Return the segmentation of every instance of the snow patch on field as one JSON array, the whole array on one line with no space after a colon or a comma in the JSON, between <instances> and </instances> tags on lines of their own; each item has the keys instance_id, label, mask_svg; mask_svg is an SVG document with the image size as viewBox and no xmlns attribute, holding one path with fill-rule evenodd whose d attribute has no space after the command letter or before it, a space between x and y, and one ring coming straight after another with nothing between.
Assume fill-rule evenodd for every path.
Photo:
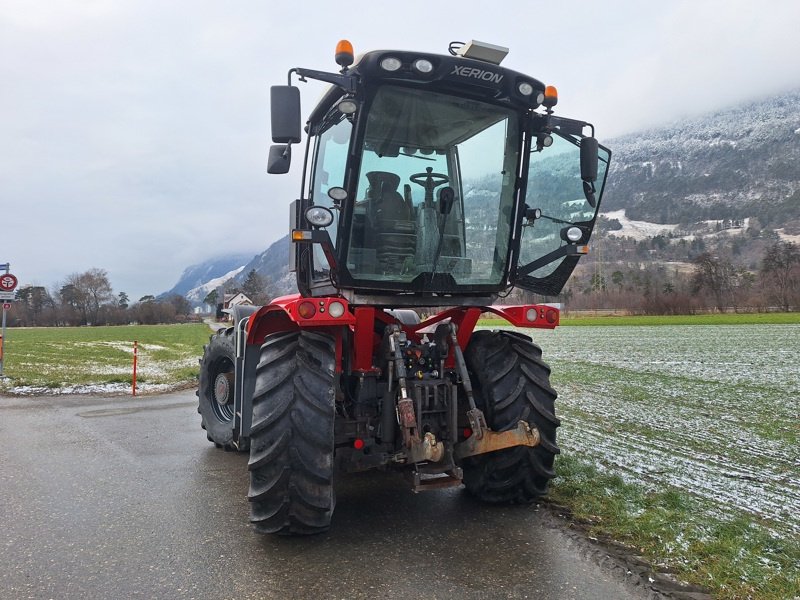
<instances>
[{"instance_id":1,"label":"snow patch on field","mask_svg":"<svg viewBox=\"0 0 800 600\"><path fill-rule=\"evenodd\" d=\"M543 348L545 360L553 367L553 384L560 393L557 405L563 424L559 432L559 444L564 452L587 458L603 469L651 489L676 488L710 502L714 515L750 514L762 520L769 529L782 535L800 536L800 368L795 358L800 352L800 325L707 326L563 327L551 332L535 332L534 337Z\"/></svg>"},{"instance_id":2,"label":"snow patch on field","mask_svg":"<svg viewBox=\"0 0 800 600\"><path fill-rule=\"evenodd\" d=\"M98 394L130 393L133 374L133 343L125 341L98 341L92 342L49 343L48 352L69 353L78 348L86 348L88 358L83 361L67 363L50 360L33 361L29 360L18 360L16 366L24 372L35 372L37 376L30 385L15 385L12 379L0 379L0 392L15 395ZM198 356L192 355L176 358L168 358L176 353L176 349L155 343L139 343L137 361L137 388L144 393L154 393L175 389L176 373L197 368ZM74 385L58 385L65 380L88 382Z\"/></svg>"},{"instance_id":3,"label":"snow patch on field","mask_svg":"<svg viewBox=\"0 0 800 600\"><path fill-rule=\"evenodd\" d=\"M131 342L107 341L94 341L90 342L71 342L62 346L66 347L103 348L109 348L126 353L133 354L134 348L134 344ZM147 351L167 350L167 347L162 345L149 343L137 343L139 352ZM51 344L51 346L56 346L56 344Z\"/></svg>"},{"instance_id":4,"label":"snow patch on field","mask_svg":"<svg viewBox=\"0 0 800 600\"><path fill-rule=\"evenodd\" d=\"M787 242L792 242L800 245L800 235L794 235L786 233L784 228L774 230L779 234L781 241Z\"/></svg>"},{"instance_id":5,"label":"snow patch on field","mask_svg":"<svg viewBox=\"0 0 800 600\"><path fill-rule=\"evenodd\" d=\"M622 226L622 230L606 231L608 235L623 237L630 237L637 240L641 240L661 235L666 235L673 231L677 228L677 224L657 224L644 221L636 221L627 218L625 209L621 209L601 214L604 218L617 220Z\"/></svg>"},{"instance_id":6,"label":"snow patch on field","mask_svg":"<svg viewBox=\"0 0 800 600\"><path fill-rule=\"evenodd\" d=\"M107 384L92 384L68 386L56 388L33 386L18 386L9 391L15 395L26 396L45 396L79 394L106 395L129 394L133 391L130 383L109 383ZM169 384L137 383L137 393L151 394L168 392L174 390L176 386Z\"/></svg>"},{"instance_id":7,"label":"snow patch on field","mask_svg":"<svg viewBox=\"0 0 800 600\"><path fill-rule=\"evenodd\" d=\"M595 394L569 386L562 389L570 408L603 415L603 421L566 421L562 448L573 452L594 454L600 464L621 472L627 480L641 482L651 486L667 484L714 501L723 512L742 511L768 519L779 527L800 535L800 520L790 515L800 515L800 483L791 468L790 459L800 461L797 451L786 455L785 444L764 439L740 428L733 415L696 414L690 410L674 410L666 404L658 410L644 410L637 404L621 404L612 400L613 396L603 393ZM648 428L646 433L625 430L626 426ZM608 421L618 424L622 431L609 430Z\"/></svg>"}]
</instances>

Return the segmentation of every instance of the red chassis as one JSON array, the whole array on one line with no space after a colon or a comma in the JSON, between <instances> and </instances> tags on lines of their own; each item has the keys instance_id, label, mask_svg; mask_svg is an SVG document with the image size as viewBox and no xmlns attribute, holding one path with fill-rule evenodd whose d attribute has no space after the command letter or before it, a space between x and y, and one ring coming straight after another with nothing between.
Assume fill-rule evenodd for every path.
<instances>
[{"instance_id":1,"label":"red chassis","mask_svg":"<svg viewBox=\"0 0 800 600\"><path fill-rule=\"evenodd\" d=\"M482 313L492 313L504 319L513 326L528 328L553 329L559 324L559 309L549 305L505 305L454 307L432 316L417 324L410 325L401 323L392 315L382 309L371 306L356 306L351 308L346 300L337 297L305 298L297 294L277 298L251 315L245 329L247 333L246 342L248 346L262 344L268 335L279 332L292 331L307 327L324 327L336 338L337 356L337 371L342 372L342 335L348 329L353 339L351 360L352 372L369 372L375 370L374 359L382 338L376 332L375 323L399 324L411 340L419 342L423 334L438 323L450 321L456 325L459 347L465 349ZM447 366L452 366L453 356L449 356Z\"/></svg>"}]
</instances>

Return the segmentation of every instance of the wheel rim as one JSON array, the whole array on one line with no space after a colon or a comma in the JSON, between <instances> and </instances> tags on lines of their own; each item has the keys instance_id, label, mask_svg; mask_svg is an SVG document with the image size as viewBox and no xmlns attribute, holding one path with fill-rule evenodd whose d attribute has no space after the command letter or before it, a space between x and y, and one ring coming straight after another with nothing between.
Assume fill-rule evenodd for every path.
<instances>
[{"instance_id":1,"label":"wheel rim","mask_svg":"<svg viewBox=\"0 0 800 600\"><path fill-rule=\"evenodd\" d=\"M215 378L213 385L213 401L211 405L215 415L222 422L232 422L234 409L234 373L230 365L222 365L221 368L227 367L231 370L219 370Z\"/></svg>"}]
</instances>

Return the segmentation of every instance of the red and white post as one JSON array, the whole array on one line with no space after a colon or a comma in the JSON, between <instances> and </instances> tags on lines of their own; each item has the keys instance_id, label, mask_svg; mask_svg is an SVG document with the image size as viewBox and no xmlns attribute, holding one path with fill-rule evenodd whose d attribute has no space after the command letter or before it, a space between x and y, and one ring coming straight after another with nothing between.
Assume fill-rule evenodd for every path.
<instances>
[{"instance_id":1,"label":"red and white post","mask_svg":"<svg viewBox=\"0 0 800 600\"><path fill-rule=\"evenodd\" d=\"M132 395L136 397L137 379L137 374L138 352L138 341L134 339L133 352L133 363L132 386Z\"/></svg>"}]
</instances>

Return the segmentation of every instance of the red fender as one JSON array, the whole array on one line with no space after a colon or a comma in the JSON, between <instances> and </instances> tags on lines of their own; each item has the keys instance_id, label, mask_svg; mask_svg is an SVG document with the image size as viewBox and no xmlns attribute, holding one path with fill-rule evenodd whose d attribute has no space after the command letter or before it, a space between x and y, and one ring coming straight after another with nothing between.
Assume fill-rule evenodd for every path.
<instances>
[{"instance_id":1,"label":"red fender","mask_svg":"<svg viewBox=\"0 0 800 600\"><path fill-rule=\"evenodd\" d=\"M341 373L342 359L342 344L344 328L355 326L355 318L350 311L347 301L338 297L308 298L295 294L277 298L268 305L261 308L249 317L246 329L247 333L246 344L261 346L267 336L275 333L296 331L302 328L325 328L336 340L336 370ZM335 308L333 314L338 316L331 316L331 307Z\"/></svg>"}]
</instances>

